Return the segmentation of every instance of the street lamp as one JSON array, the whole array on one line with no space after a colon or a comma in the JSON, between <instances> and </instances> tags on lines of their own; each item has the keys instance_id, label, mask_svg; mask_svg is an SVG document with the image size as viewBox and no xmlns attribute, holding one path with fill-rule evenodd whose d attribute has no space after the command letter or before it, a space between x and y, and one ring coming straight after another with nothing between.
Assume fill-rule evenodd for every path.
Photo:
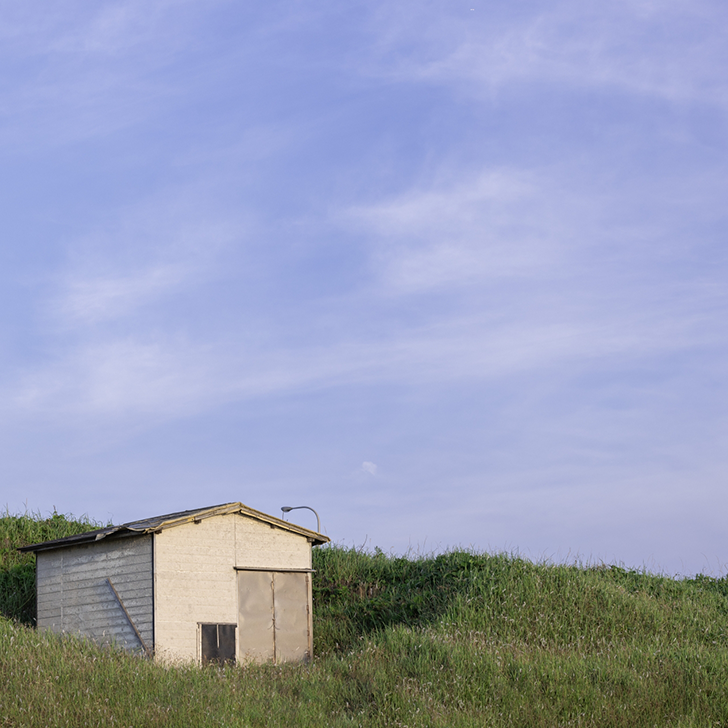
<instances>
[{"instance_id":1,"label":"street lamp","mask_svg":"<svg viewBox=\"0 0 728 728\"><path fill-rule=\"evenodd\" d=\"M308 506L297 506L295 507L285 506L280 508L283 513L288 513L293 510L300 509L307 509L311 511L316 515L317 521L317 532L319 533L321 532L320 527L320 519L318 513L312 508Z\"/></svg>"}]
</instances>

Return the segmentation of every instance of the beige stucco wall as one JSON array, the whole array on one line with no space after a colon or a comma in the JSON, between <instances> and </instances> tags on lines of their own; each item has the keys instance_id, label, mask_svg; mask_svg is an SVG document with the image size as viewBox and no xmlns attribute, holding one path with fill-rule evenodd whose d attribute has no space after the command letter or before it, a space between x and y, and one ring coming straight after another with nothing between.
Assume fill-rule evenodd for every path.
<instances>
[{"instance_id":1,"label":"beige stucco wall","mask_svg":"<svg viewBox=\"0 0 728 728\"><path fill-rule=\"evenodd\" d=\"M306 538L290 532L282 530L240 515L235 515L236 560L234 565L239 568L248 567L267 568L272 570L289 568L298 569L311 569L311 546Z\"/></svg>"},{"instance_id":2,"label":"beige stucco wall","mask_svg":"<svg viewBox=\"0 0 728 728\"><path fill-rule=\"evenodd\" d=\"M203 519L199 522L172 527L154 535L155 650L158 659L165 661L190 661L198 659L198 623L238 623L236 566L276 569L306 569L311 567L311 546L306 538L238 514L231 514Z\"/></svg>"}]
</instances>

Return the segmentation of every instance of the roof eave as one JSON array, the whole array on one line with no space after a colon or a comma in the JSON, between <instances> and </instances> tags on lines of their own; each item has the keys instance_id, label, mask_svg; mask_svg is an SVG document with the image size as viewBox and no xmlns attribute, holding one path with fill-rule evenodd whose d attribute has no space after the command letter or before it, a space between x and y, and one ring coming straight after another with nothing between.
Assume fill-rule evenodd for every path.
<instances>
[{"instance_id":1,"label":"roof eave","mask_svg":"<svg viewBox=\"0 0 728 728\"><path fill-rule=\"evenodd\" d=\"M183 517L160 522L154 525L139 531L141 533L151 533L192 522L198 522L211 517L238 513L281 529L301 535L307 538L317 545L321 545L331 541L327 536L285 521L256 510L240 502L235 502L205 509Z\"/></svg>"},{"instance_id":2,"label":"roof eave","mask_svg":"<svg viewBox=\"0 0 728 728\"><path fill-rule=\"evenodd\" d=\"M114 527L109 527L59 539L21 547L16 550L23 552L36 552L64 548L92 543L109 537L113 539L154 533L186 523L198 522L210 517L238 513L275 527L306 537L313 545L321 545L331 542L329 538L322 534L282 520L251 508L240 502L235 502L189 512L183 516L155 522L147 526L135 528L133 524L141 524L154 519L145 519Z\"/></svg>"}]
</instances>

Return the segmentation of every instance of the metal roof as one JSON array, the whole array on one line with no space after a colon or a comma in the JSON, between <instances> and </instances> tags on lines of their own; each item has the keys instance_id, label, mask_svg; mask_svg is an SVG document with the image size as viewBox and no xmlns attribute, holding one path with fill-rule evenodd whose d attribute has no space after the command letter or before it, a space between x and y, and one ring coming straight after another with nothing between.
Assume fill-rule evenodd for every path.
<instances>
[{"instance_id":1,"label":"metal roof","mask_svg":"<svg viewBox=\"0 0 728 728\"><path fill-rule=\"evenodd\" d=\"M307 538L315 545L327 543L331 540L325 535L301 527L278 518L253 509L239 502L235 502L152 517L116 526L110 526L80 534L26 546L17 549L22 552L35 552L62 548L95 542L107 538L117 538L152 533L191 522L197 522L210 517L237 513Z\"/></svg>"}]
</instances>

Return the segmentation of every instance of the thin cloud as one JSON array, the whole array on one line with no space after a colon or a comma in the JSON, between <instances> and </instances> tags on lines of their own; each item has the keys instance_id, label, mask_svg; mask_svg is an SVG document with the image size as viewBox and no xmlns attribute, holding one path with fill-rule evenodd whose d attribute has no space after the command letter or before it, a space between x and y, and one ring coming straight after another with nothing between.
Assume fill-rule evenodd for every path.
<instances>
[{"instance_id":1,"label":"thin cloud","mask_svg":"<svg viewBox=\"0 0 728 728\"><path fill-rule=\"evenodd\" d=\"M378 467L374 462L364 461L360 468L361 472L369 475L373 477L377 477L378 473Z\"/></svg>"},{"instance_id":2,"label":"thin cloud","mask_svg":"<svg viewBox=\"0 0 728 728\"><path fill-rule=\"evenodd\" d=\"M449 184L414 190L371 206L350 207L337 218L339 224L373 233L370 253L377 264L373 290L342 295L331 308L331 333L322 340L290 339L287 308L268 311L244 308L216 334L188 325L169 310L171 294L197 295L202 304L206 291L224 271L232 249L228 243L242 232L233 223L208 226L204 217L178 218L176 227L168 227L177 209L156 205L153 225L145 207L113 240L137 241L130 258L121 267L111 251L130 245L109 245L106 238L86 240L70 260L93 260L93 265L63 273L61 293L52 300L59 332L72 325L81 337L54 343L43 362L4 382L6 408L45 416L163 420L203 412L225 404L290 393L349 386L439 384L506 379L520 373L561 367L582 368L597 360L637 361L710 344L710 325L725 307L726 293L707 272L691 280L668 273L655 292L640 275L615 292L605 270L617 272L644 254L651 255L653 239L668 251L662 227L627 234L618 219L614 230L597 230L622 197L607 198L607 208L579 204L577 193L557 179L499 171ZM432 307L424 309L423 323L403 324L395 317L367 333L349 331L351 311L377 305L378 297L419 295L431 291L459 296L466 283L481 297L444 312ZM609 240L617 230L623 258L587 265L597 240ZM165 331L146 325L147 311L154 311L169 323ZM87 325L115 322L125 325L121 329L97 327L82 331ZM539 220L539 227L520 224L527 214ZM156 249L146 244L165 229ZM101 275L98 270L120 271L131 266L131 272ZM526 288L509 288L520 279ZM479 291L485 282L493 293Z\"/></svg>"},{"instance_id":3,"label":"thin cloud","mask_svg":"<svg viewBox=\"0 0 728 728\"><path fill-rule=\"evenodd\" d=\"M379 40L377 53L369 71L403 81L416 80L443 83L467 81L475 94L510 90L515 84L550 83L582 88L607 88L679 102L693 100L725 106L728 101L728 88L721 70L728 60L721 24L715 14L724 15L725 7L715 2L618 2L597 4L568 1L551 4L539 12L502 16L496 7L483 14L459 13L456 7L444 14L433 7L428 14L413 12L411 8L380 11L377 26ZM403 45L412 49L407 55L400 52Z\"/></svg>"},{"instance_id":4,"label":"thin cloud","mask_svg":"<svg viewBox=\"0 0 728 728\"><path fill-rule=\"evenodd\" d=\"M4 41L2 54L14 60L13 82L5 83L0 114L4 120L0 143L19 153L32 153L92 138L102 138L141 123L157 115L181 93L182 85L163 73L173 65L181 51L188 49L199 27L197 19L187 11L195 5L182 1L141 3L126 0L92 8L67 1L60 9L56 6L40 16L32 10L0 9L0 36Z\"/></svg>"},{"instance_id":5,"label":"thin cloud","mask_svg":"<svg viewBox=\"0 0 728 728\"><path fill-rule=\"evenodd\" d=\"M47 299L45 307L49 321L61 331L75 327L133 318L142 308L161 303L172 295L192 291L220 275L220 257L234 245L242 247L250 232L242 221L223 216L200 199L199 190L177 188L155 196L127 209L103 228L92 231L69 244L65 263L56 276L55 294Z\"/></svg>"},{"instance_id":6,"label":"thin cloud","mask_svg":"<svg viewBox=\"0 0 728 728\"><path fill-rule=\"evenodd\" d=\"M142 306L181 286L189 276L190 271L181 266L167 265L143 270L133 275L88 278L69 281L62 298L53 305L53 311L66 321L87 324L100 322L122 317L128 315Z\"/></svg>"},{"instance_id":7,"label":"thin cloud","mask_svg":"<svg viewBox=\"0 0 728 728\"><path fill-rule=\"evenodd\" d=\"M351 223L375 232L377 268L386 284L404 293L518 275L541 275L556 262L573 231L566 229L563 218L554 213L553 180L545 180L533 172L514 170L487 170L471 177L422 189L413 189L398 197L368 206L351 208L346 215ZM572 198L572 215L576 206Z\"/></svg>"},{"instance_id":8,"label":"thin cloud","mask_svg":"<svg viewBox=\"0 0 728 728\"><path fill-rule=\"evenodd\" d=\"M232 349L228 341L208 342L158 336L147 342L138 338L118 339L72 348L56 361L20 377L4 395L5 405L20 413L59 417L83 415L92 418L145 418L166 419L203 412L229 402L249 401L268 396L347 386L368 386L394 382L406 385L508 379L520 373L600 360L603 366L610 357L636 359L686 348L695 333L675 321L633 320L627 328L624 320L602 328L590 323L563 325L531 322L496 326L488 318L433 326L394 341L359 340L355 342L304 349L274 348Z\"/></svg>"}]
</instances>

